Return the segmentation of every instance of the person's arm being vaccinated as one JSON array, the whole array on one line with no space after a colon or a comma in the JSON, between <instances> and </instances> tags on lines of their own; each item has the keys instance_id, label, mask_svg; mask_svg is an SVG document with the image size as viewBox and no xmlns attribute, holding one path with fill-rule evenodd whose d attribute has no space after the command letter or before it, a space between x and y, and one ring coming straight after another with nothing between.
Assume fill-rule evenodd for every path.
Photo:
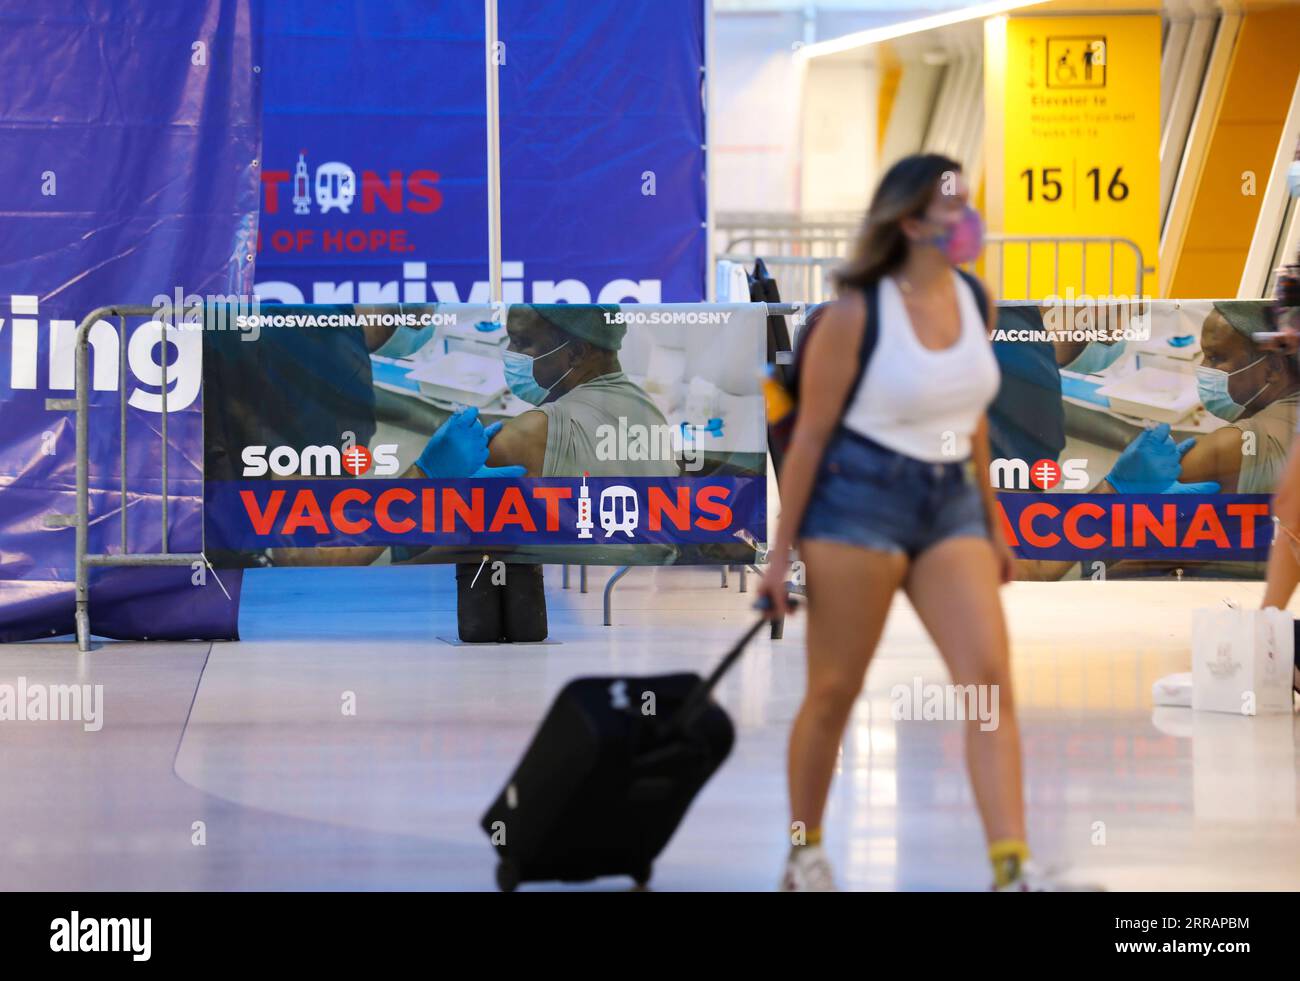
<instances>
[{"instance_id":1,"label":"person's arm being vaccinated","mask_svg":"<svg viewBox=\"0 0 1300 981\"><path fill-rule=\"evenodd\" d=\"M489 467L500 467L515 466L522 467L526 475L532 477L542 476L548 436L549 420L545 412L531 410L505 422L489 442L487 463Z\"/></svg>"}]
</instances>

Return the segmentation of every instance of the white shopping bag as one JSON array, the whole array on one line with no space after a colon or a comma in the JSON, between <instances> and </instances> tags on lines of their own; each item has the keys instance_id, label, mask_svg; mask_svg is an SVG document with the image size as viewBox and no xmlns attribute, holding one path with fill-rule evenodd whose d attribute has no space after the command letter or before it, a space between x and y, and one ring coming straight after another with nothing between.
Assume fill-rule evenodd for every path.
<instances>
[{"instance_id":1,"label":"white shopping bag","mask_svg":"<svg viewBox=\"0 0 1300 981\"><path fill-rule=\"evenodd\" d=\"M1192 709L1251 715L1291 711L1294 638L1294 620L1289 612L1270 608L1265 610L1224 608L1194 610L1192 636L1193 672Z\"/></svg>"}]
</instances>

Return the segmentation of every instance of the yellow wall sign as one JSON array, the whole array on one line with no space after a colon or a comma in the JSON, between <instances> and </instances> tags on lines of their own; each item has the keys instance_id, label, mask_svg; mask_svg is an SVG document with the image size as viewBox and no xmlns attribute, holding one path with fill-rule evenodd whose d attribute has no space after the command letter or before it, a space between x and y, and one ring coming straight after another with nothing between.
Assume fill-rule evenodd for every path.
<instances>
[{"instance_id":1,"label":"yellow wall sign","mask_svg":"<svg viewBox=\"0 0 1300 981\"><path fill-rule=\"evenodd\" d=\"M1010 236L1105 236L1131 239L1140 249L1144 265L1155 267L1159 233L1159 182L1161 21L1158 15L1122 15L1098 17L1011 17L1006 27L1002 232ZM1131 248L1094 245L1063 244L1007 245L1002 268L1004 298L1041 298L1053 295L1134 295L1137 291L1136 258ZM1154 294L1156 279L1149 273L1141 283L1144 293Z\"/></svg>"}]
</instances>

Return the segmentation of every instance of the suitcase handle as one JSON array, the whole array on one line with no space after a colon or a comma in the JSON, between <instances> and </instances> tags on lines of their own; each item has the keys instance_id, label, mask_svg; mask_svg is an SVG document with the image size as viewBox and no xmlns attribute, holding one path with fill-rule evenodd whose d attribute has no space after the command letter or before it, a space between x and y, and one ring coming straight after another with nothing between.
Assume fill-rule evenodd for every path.
<instances>
[{"instance_id":1,"label":"suitcase handle","mask_svg":"<svg viewBox=\"0 0 1300 981\"><path fill-rule=\"evenodd\" d=\"M669 725L668 732L675 733L684 730L702 711L711 693L721 679L742 654L747 646L769 620L766 614L771 607L771 601L767 596L761 596L753 606L764 613L746 632L723 658L708 677L693 689ZM795 610L798 604L794 596L788 596L787 601L790 611Z\"/></svg>"}]
</instances>

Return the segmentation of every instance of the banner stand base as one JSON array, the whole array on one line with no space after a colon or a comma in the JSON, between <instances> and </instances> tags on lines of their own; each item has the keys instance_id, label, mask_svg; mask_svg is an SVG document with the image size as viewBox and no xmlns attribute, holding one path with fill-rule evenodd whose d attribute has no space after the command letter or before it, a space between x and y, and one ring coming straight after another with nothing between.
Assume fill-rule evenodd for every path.
<instances>
[{"instance_id":1,"label":"banner stand base","mask_svg":"<svg viewBox=\"0 0 1300 981\"><path fill-rule=\"evenodd\" d=\"M450 646L487 647L506 647L543 646L556 646L563 645L562 641L548 638L540 641L464 641L457 637L438 635L436 639Z\"/></svg>"}]
</instances>

